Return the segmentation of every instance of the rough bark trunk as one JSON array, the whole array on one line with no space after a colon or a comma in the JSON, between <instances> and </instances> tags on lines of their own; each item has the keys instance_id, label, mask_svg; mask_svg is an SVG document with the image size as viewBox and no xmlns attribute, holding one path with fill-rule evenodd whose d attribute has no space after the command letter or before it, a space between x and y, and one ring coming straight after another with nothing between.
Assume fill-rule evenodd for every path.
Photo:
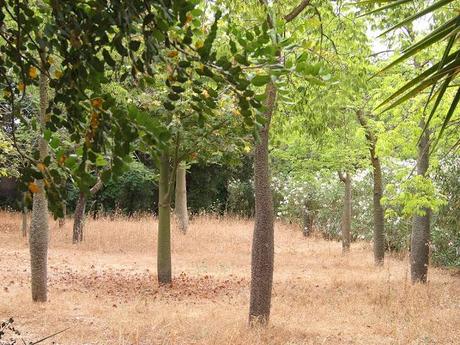
<instances>
[{"instance_id":1,"label":"rough bark trunk","mask_svg":"<svg viewBox=\"0 0 460 345\"><path fill-rule=\"evenodd\" d=\"M80 192L79 195L74 214L73 235L72 241L74 245L75 244L76 244L83 241L83 230L85 218L86 200L86 195L82 192Z\"/></svg>"},{"instance_id":2,"label":"rough bark trunk","mask_svg":"<svg viewBox=\"0 0 460 345\"><path fill-rule=\"evenodd\" d=\"M170 167L169 160L169 156L166 152L162 154L160 161L159 197L158 233L157 267L158 279L159 284L170 284L172 281L171 254L170 214L170 196L169 171Z\"/></svg>"},{"instance_id":3,"label":"rough bark trunk","mask_svg":"<svg viewBox=\"0 0 460 345\"><path fill-rule=\"evenodd\" d=\"M175 200L175 213L178 224L178 226L182 233L186 234L188 228L188 224L189 220L188 217L187 202L186 179L186 162L180 162L177 168L176 175Z\"/></svg>"},{"instance_id":4,"label":"rough bark trunk","mask_svg":"<svg viewBox=\"0 0 460 345\"><path fill-rule=\"evenodd\" d=\"M23 237L27 237L28 216L27 199L27 193L25 192L23 193L22 210L22 228L21 226L22 231L22 235Z\"/></svg>"},{"instance_id":5,"label":"rough bark trunk","mask_svg":"<svg viewBox=\"0 0 460 345\"><path fill-rule=\"evenodd\" d=\"M72 241L74 245L83 241L84 233L85 214L87 198L83 192L79 192L79 198L77 202L74 215L73 234ZM90 190L90 195L94 195L101 189L103 185L102 181L99 177L96 183Z\"/></svg>"},{"instance_id":6,"label":"rough bark trunk","mask_svg":"<svg viewBox=\"0 0 460 345\"><path fill-rule=\"evenodd\" d=\"M369 144L370 156L373 169L373 212L374 224L373 241L374 261L376 265L383 265L385 252L385 240L384 217L384 210L381 201L383 194L383 181L380 161L376 153L376 149L377 139L369 127L363 111L358 111L357 114L359 122L366 132L366 137Z\"/></svg>"},{"instance_id":7,"label":"rough bark trunk","mask_svg":"<svg viewBox=\"0 0 460 345\"><path fill-rule=\"evenodd\" d=\"M33 193L33 198L32 217L30 231L30 237L29 241L31 260L31 277L32 297L33 301L44 302L47 300L47 258L49 237L48 214L48 204L44 184L44 180L36 180L35 182L39 189L37 193ZM46 111L48 107L48 79L44 73L40 73L39 85L40 103L39 120L41 128L41 132L39 142L39 156L42 162L48 155L48 148L47 143L43 137L43 131L46 124ZM42 55L42 60L45 61L45 59Z\"/></svg>"},{"instance_id":8,"label":"rough bark trunk","mask_svg":"<svg viewBox=\"0 0 460 345\"><path fill-rule=\"evenodd\" d=\"M426 283L428 270L429 258L430 226L431 210L428 208L424 208L425 215L414 215L412 224L411 247L410 257L411 267L411 278L413 283ZM427 129L419 142L417 164L417 175L425 176L429 167L429 148L430 134ZM419 127L424 128L424 122L422 121Z\"/></svg>"},{"instance_id":9,"label":"rough bark trunk","mask_svg":"<svg viewBox=\"0 0 460 345\"><path fill-rule=\"evenodd\" d=\"M260 141L255 145L254 166L255 190L255 223L252 246L251 279L250 304L249 319L250 323L260 323L264 324L268 323L270 314L274 259L274 246L273 203L272 194L270 186L269 155L268 151L269 133L270 122L275 108L277 90L273 82L269 82L266 88L266 110L265 114L266 122L260 130Z\"/></svg>"},{"instance_id":10,"label":"rough bark trunk","mask_svg":"<svg viewBox=\"0 0 460 345\"><path fill-rule=\"evenodd\" d=\"M345 174L340 174L340 179L344 184L345 188L344 192L343 211L341 228L342 236L342 250L344 254L350 251L351 235L351 229L352 207L352 202L351 177L350 173L346 172Z\"/></svg>"}]
</instances>

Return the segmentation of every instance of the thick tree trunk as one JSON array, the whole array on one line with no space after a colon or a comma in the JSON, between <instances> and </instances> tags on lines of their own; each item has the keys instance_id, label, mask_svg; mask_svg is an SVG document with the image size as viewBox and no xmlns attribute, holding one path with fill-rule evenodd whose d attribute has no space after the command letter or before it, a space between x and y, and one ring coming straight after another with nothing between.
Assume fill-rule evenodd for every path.
<instances>
[{"instance_id":1,"label":"thick tree trunk","mask_svg":"<svg viewBox=\"0 0 460 345\"><path fill-rule=\"evenodd\" d=\"M73 234L72 242L75 244L82 242L83 240L85 217L86 205L87 199L86 195L82 192L79 193L79 198L77 202L74 215ZM102 181L99 177L96 183L90 190L90 195L94 195L101 189L103 185Z\"/></svg>"},{"instance_id":2,"label":"thick tree trunk","mask_svg":"<svg viewBox=\"0 0 460 345\"><path fill-rule=\"evenodd\" d=\"M48 214L48 204L46 194L44 187L44 180L36 180L35 182L39 189L37 193L33 193L33 203L29 242L31 259L31 274L32 296L33 301L44 302L47 300L47 258L49 237ZM43 137L43 132L46 122L46 111L48 107L48 80L45 74L41 72L39 79L40 109L39 114L39 120L41 128L41 136L38 143L39 147L40 159L42 162L48 155L48 148L47 143Z\"/></svg>"},{"instance_id":3,"label":"thick tree trunk","mask_svg":"<svg viewBox=\"0 0 460 345\"><path fill-rule=\"evenodd\" d=\"M74 214L73 235L72 241L74 245L83 241L83 230L85 218L86 201L86 195L82 192L80 192L79 195Z\"/></svg>"},{"instance_id":4,"label":"thick tree trunk","mask_svg":"<svg viewBox=\"0 0 460 345\"><path fill-rule=\"evenodd\" d=\"M189 220L188 217L187 202L186 179L186 162L180 162L177 168L176 175L175 200L175 213L178 225L182 233L186 234L188 228L188 224Z\"/></svg>"},{"instance_id":5,"label":"thick tree trunk","mask_svg":"<svg viewBox=\"0 0 460 345\"><path fill-rule=\"evenodd\" d=\"M376 153L376 149L377 139L369 127L365 116L362 111L358 111L357 114L359 122L366 132L366 136L369 146L371 161L373 168L373 210L374 226L373 239L374 261L376 265L383 265L385 252L385 241L384 218L384 210L381 201L383 194L383 181L380 161Z\"/></svg>"},{"instance_id":6,"label":"thick tree trunk","mask_svg":"<svg viewBox=\"0 0 460 345\"><path fill-rule=\"evenodd\" d=\"M22 235L23 237L27 237L28 218L27 198L27 193L25 192L23 193L22 210L22 228L21 226L22 231Z\"/></svg>"},{"instance_id":7,"label":"thick tree trunk","mask_svg":"<svg viewBox=\"0 0 460 345\"><path fill-rule=\"evenodd\" d=\"M255 223L252 246L251 279L250 304L249 319L250 323L260 323L265 324L269 321L271 301L274 259L274 245L273 202L270 184L269 157L268 149L270 121L275 108L277 91L273 82L269 82L266 88L266 112L265 114L266 122L260 130L260 141L255 145L254 166L255 190Z\"/></svg>"},{"instance_id":8,"label":"thick tree trunk","mask_svg":"<svg viewBox=\"0 0 460 345\"><path fill-rule=\"evenodd\" d=\"M342 182L344 183L345 189L344 193L343 210L341 229L342 235L342 250L344 254L350 251L351 235L351 230L352 208L352 196L351 177L350 173L346 172L345 174L339 174Z\"/></svg>"},{"instance_id":9,"label":"thick tree trunk","mask_svg":"<svg viewBox=\"0 0 460 345\"><path fill-rule=\"evenodd\" d=\"M426 283L428 270L429 258L430 226L431 209L427 208L424 208L425 215L414 215L412 224L411 247L410 257L411 267L411 277L413 283ZM417 170L417 174L421 176L425 176L429 167L429 148L430 134L428 130L426 130L421 139L418 147ZM422 121L420 125L424 129L424 122Z\"/></svg>"},{"instance_id":10,"label":"thick tree trunk","mask_svg":"<svg viewBox=\"0 0 460 345\"><path fill-rule=\"evenodd\" d=\"M169 156L166 152L162 154L160 161L159 197L158 233L157 267L158 279L159 284L170 284L172 281L171 254L170 214L170 194L169 171L170 167L169 160Z\"/></svg>"}]
</instances>

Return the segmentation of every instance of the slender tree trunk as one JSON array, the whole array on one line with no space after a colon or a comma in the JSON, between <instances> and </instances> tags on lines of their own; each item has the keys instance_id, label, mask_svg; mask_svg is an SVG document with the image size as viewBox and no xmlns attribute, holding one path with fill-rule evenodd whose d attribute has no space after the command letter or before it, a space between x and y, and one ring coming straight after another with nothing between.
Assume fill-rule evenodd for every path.
<instances>
[{"instance_id":1,"label":"slender tree trunk","mask_svg":"<svg viewBox=\"0 0 460 345\"><path fill-rule=\"evenodd\" d=\"M74 214L73 235L72 241L74 245L75 244L82 242L83 238L83 232L85 217L86 201L86 195L82 192L80 192L79 195Z\"/></svg>"},{"instance_id":2,"label":"slender tree trunk","mask_svg":"<svg viewBox=\"0 0 460 345\"><path fill-rule=\"evenodd\" d=\"M352 196L351 177L350 173L346 172L345 174L340 174L340 178L344 184L345 188L344 195L342 222L341 226L342 234L342 250L344 254L350 251L351 235L351 229L352 207Z\"/></svg>"},{"instance_id":3,"label":"slender tree trunk","mask_svg":"<svg viewBox=\"0 0 460 345\"><path fill-rule=\"evenodd\" d=\"M184 235L187 232L189 219L188 218L187 202L186 179L186 162L180 162L177 168L176 175L175 202L175 213L179 228Z\"/></svg>"},{"instance_id":4,"label":"slender tree trunk","mask_svg":"<svg viewBox=\"0 0 460 345\"><path fill-rule=\"evenodd\" d=\"M22 210L22 235L23 237L27 237L28 218L27 198L27 193L25 192L23 193Z\"/></svg>"},{"instance_id":5,"label":"slender tree trunk","mask_svg":"<svg viewBox=\"0 0 460 345\"><path fill-rule=\"evenodd\" d=\"M274 82L268 82L266 89L266 112L265 114L266 122L260 130L260 141L255 145L254 166L255 190L255 223L252 246L251 279L250 304L249 319L251 324L256 323L267 324L269 320L271 303L271 297L273 276L274 256L273 200L270 185L269 156L268 150L270 121L275 108L277 91Z\"/></svg>"},{"instance_id":6,"label":"slender tree trunk","mask_svg":"<svg viewBox=\"0 0 460 345\"><path fill-rule=\"evenodd\" d=\"M159 198L158 232L157 268L158 274L158 280L159 284L170 284L172 281L171 254L170 214L170 191L169 174L170 166L168 153L164 152L161 157L160 162Z\"/></svg>"},{"instance_id":7,"label":"slender tree trunk","mask_svg":"<svg viewBox=\"0 0 460 345\"><path fill-rule=\"evenodd\" d=\"M382 171L380 161L376 153L376 149L377 139L369 127L364 113L361 110L357 112L358 119L361 125L366 130L366 136L369 146L371 161L373 168L373 210L374 226L373 239L374 261L376 265L383 265L385 252L385 240L384 217L384 210L381 201L383 194L383 184Z\"/></svg>"},{"instance_id":8,"label":"slender tree trunk","mask_svg":"<svg viewBox=\"0 0 460 345\"><path fill-rule=\"evenodd\" d=\"M377 265L383 265L384 261L385 249L384 214L384 210L381 201L383 194L383 187L382 174L380 162L379 158L374 155L372 156L373 174L373 183L374 181L373 190L373 203L374 231L373 235L374 263Z\"/></svg>"},{"instance_id":9,"label":"slender tree trunk","mask_svg":"<svg viewBox=\"0 0 460 345\"><path fill-rule=\"evenodd\" d=\"M29 242L31 259L31 275L32 297L33 301L44 302L47 300L47 258L49 237L48 214L48 204L44 184L44 180L36 180L35 182L39 189L38 193L33 193L33 203ZM43 132L46 122L46 113L48 106L48 80L45 74L41 71L39 82L40 105L39 118L41 129L39 144L39 156L42 162L48 155L48 146L43 136ZM42 55L42 60L45 61L45 59Z\"/></svg>"},{"instance_id":10,"label":"slender tree trunk","mask_svg":"<svg viewBox=\"0 0 460 345\"><path fill-rule=\"evenodd\" d=\"M410 257L411 267L411 277L413 283L426 283L428 270L429 258L430 226L431 210L428 208L423 208L425 215L414 215L412 224L411 247ZM426 130L420 141L418 149L417 170L417 174L421 176L425 176L429 167L429 148L430 134L428 130ZM422 121L419 127L424 128L424 122Z\"/></svg>"},{"instance_id":11,"label":"slender tree trunk","mask_svg":"<svg viewBox=\"0 0 460 345\"><path fill-rule=\"evenodd\" d=\"M312 233L313 229L314 216L312 211L310 210L308 202L307 202L304 207L302 217L303 215L302 224L302 229L304 237L307 237Z\"/></svg>"},{"instance_id":12,"label":"slender tree trunk","mask_svg":"<svg viewBox=\"0 0 460 345\"><path fill-rule=\"evenodd\" d=\"M59 223L59 228L60 228L64 227L66 220L66 203L65 200L62 204L63 211L63 215L60 219L59 217L58 225Z\"/></svg>"},{"instance_id":13,"label":"slender tree trunk","mask_svg":"<svg viewBox=\"0 0 460 345\"><path fill-rule=\"evenodd\" d=\"M75 210L74 216L73 233L73 237L72 241L74 245L75 244L82 242L83 238L85 218L86 214L85 215L87 199L86 195L80 191L79 196ZM90 195L94 195L101 189L103 185L102 181L99 177L96 183L90 190Z\"/></svg>"}]
</instances>

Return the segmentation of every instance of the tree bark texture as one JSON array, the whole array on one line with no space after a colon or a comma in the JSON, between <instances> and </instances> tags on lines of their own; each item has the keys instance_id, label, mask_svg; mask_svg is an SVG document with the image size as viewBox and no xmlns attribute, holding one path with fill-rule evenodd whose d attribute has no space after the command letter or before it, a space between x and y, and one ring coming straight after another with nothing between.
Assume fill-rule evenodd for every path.
<instances>
[{"instance_id":1,"label":"tree bark texture","mask_svg":"<svg viewBox=\"0 0 460 345\"><path fill-rule=\"evenodd\" d=\"M255 145L254 166L255 190L255 223L252 246L251 278L249 323L255 322L264 324L268 323L270 314L273 274L274 258L274 245L273 202L270 184L269 157L268 147L269 139L269 129L271 118L275 108L277 91L274 82L268 82L266 89L266 110L265 114L266 122L260 130L260 141Z\"/></svg>"},{"instance_id":2,"label":"tree bark texture","mask_svg":"<svg viewBox=\"0 0 460 345\"><path fill-rule=\"evenodd\" d=\"M72 241L74 245L83 241L83 230L85 218L86 201L87 201L86 194L85 196L84 192L80 192L79 195L74 214L73 235Z\"/></svg>"},{"instance_id":3,"label":"tree bark texture","mask_svg":"<svg viewBox=\"0 0 460 345\"><path fill-rule=\"evenodd\" d=\"M352 194L351 177L350 173L347 172L343 174L341 172L339 175L341 180L344 184L344 191L343 212L341 225L342 239L342 250L344 254L350 251L351 237L351 230L352 208Z\"/></svg>"},{"instance_id":4,"label":"tree bark texture","mask_svg":"<svg viewBox=\"0 0 460 345\"><path fill-rule=\"evenodd\" d=\"M38 192L33 193L32 220L31 220L29 244L31 259L31 277L32 297L33 301L42 302L47 301L47 259L49 236L48 213L48 204L45 189L44 180L36 180L35 183L38 188ZM38 142L39 148L39 157L42 162L48 155L48 148L47 143L43 136L43 132L46 122L46 113L48 106L48 77L41 71L39 79L39 88L40 102L39 121L41 129L40 137ZM41 60L45 61L43 55Z\"/></svg>"},{"instance_id":5,"label":"tree bark texture","mask_svg":"<svg viewBox=\"0 0 460 345\"><path fill-rule=\"evenodd\" d=\"M175 213L179 229L180 229L183 234L187 233L189 220L188 216L187 203L186 178L186 162L182 162L178 164L176 175L175 200Z\"/></svg>"},{"instance_id":6,"label":"tree bark texture","mask_svg":"<svg viewBox=\"0 0 460 345\"><path fill-rule=\"evenodd\" d=\"M370 157L373 169L373 211L374 225L373 240L374 262L377 265L383 265L385 252L385 240L384 217L384 209L381 202L383 195L383 182L381 165L379 158L376 153L376 149L377 139L371 129L369 128L366 117L362 111L357 112L358 119L361 125L365 130L367 140L369 144Z\"/></svg>"},{"instance_id":7,"label":"tree bark texture","mask_svg":"<svg viewBox=\"0 0 460 345\"><path fill-rule=\"evenodd\" d=\"M158 280L159 284L169 284L172 282L171 247L170 218L170 194L169 171L170 167L169 156L165 151L160 158L160 169L159 192L159 204L158 227L158 239L157 264Z\"/></svg>"},{"instance_id":8,"label":"tree bark texture","mask_svg":"<svg viewBox=\"0 0 460 345\"><path fill-rule=\"evenodd\" d=\"M412 223L411 248L410 256L411 268L411 279L413 283L426 283L427 281L429 258L430 226L431 210L428 208L423 208L425 215L414 215ZM417 164L417 175L425 176L429 167L429 150L430 134L427 128L419 141ZM424 122L422 121L419 127L424 128Z\"/></svg>"},{"instance_id":9,"label":"tree bark texture","mask_svg":"<svg viewBox=\"0 0 460 345\"><path fill-rule=\"evenodd\" d=\"M85 214L86 208L87 199L86 195L82 192L79 193L79 198L77 202L74 215L73 234L72 241L74 245L83 241L84 233ZM103 185L102 181L99 177L96 183L90 190L90 195L94 195L101 189Z\"/></svg>"}]
</instances>

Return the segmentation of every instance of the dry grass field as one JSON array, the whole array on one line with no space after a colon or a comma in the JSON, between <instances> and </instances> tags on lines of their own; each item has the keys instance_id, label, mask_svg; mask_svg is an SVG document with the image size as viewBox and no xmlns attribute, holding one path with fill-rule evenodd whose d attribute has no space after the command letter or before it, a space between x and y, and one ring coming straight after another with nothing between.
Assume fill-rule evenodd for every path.
<instances>
[{"instance_id":1,"label":"dry grass field","mask_svg":"<svg viewBox=\"0 0 460 345\"><path fill-rule=\"evenodd\" d=\"M150 218L87 221L85 243L76 246L71 244L71 220L60 230L54 220L50 222L51 241L49 253L49 302L37 305L31 302L29 276L29 255L27 241L20 236L20 218L18 214L0 213L0 319L13 318L26 343L68 327L67 331L44 343L67 344L213 344L217 345L290 344L460 344L460 275L455 271L430 268L429 284L425 286L411 286L407 259L387 258L384 268L374 268L370 244L354 243L350 255L342 256L340 243L327 241L317 238L304 239L299 231L292 226L276 224L275 268L271 323L267 329L247 329L252 221L203 217L195 218L186 237L173 228L173 260L174 282L172 287L159 287L156 282L156 222Z\"/></svg>"}]
</instances>

